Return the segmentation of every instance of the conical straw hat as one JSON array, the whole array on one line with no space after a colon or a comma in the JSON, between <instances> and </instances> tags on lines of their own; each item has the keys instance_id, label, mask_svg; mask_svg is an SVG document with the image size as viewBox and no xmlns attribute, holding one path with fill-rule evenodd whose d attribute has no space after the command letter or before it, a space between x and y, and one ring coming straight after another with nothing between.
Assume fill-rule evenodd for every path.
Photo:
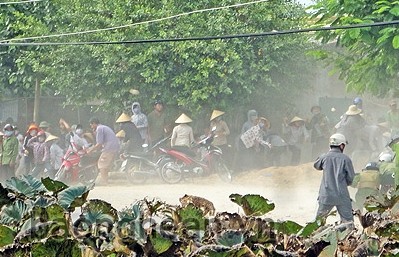
<instances>
[{"instance_id":1,"label":"conical straw hat","mask_svg":"<svg viewBox=\"0 0 399 257\"><path fill-rule=\"evenodd\" d=\"M131 117L128 115L124 113L122 113L116 121L116 123L127 122L127 121L131 121Z\"/></svg>"},{"instance_id":2,"label":"conical straw hat","mask_svg":"<svg viewBox=\"0 0 399 257\"><path fill-rule=\"evenodd\" d=\"M187 115L183 113L183 115L182 113L176 121L174 122L180 124L186 123L188 123L192 122L192 119L187 116Z\"/></svg>"},{"instance_id":3,"label":"conical straw hat","mask_svg":"<svg viewBox=\"0 0 399 257\"><path fill-rule=\"evenodd\" d=\"M303 122L305 121L301 118L296 116L293 118L292 119L289 123L289 125L290 125L295 122L298 121L302 121Z\"/></svg>"},{"instance_id":4,"label":"conical straw hat","mask_svg":"<svg viewBox=\"0 0 399 257\"><path fill-rule=\"evenodd\" d=\"M58 139L58 137L53 135L50 135L46 138L45 142L48 142L52 140Z\"/></svg>"},{"instance_id":5,"label":"conical straw hat","mask_svg":"<svg viewBox=\"0 0 399 257\"><path fill-rule=\"evenodd\" d=\"M211 121L216 118L224 114L225 112L217 110L213 110L212 114L210 118L210 122Z\"/></svg>"},{"instance_id":6,"label":"conical straw hat","mask_svg":"<svg viewBox=\"0 0 399 257\"><path fill-rule=\"evenodd\" d=\"M116 137L120 138L124 138L126 134L124 130L119 130L121 131L117 132Z\"/></svg>"},{"instance_id":7,"label":"conical straw hat","mask_svg":"<svg viewBox=\"0 0 399 257\"><path fill-rule=\"evenodd\" d=\"M350 105L346 113L344 114L349 115L356 115L361 113L363 111L360 109L356 107L358 106L354 105Z\"/></svg>"}]
</instances>

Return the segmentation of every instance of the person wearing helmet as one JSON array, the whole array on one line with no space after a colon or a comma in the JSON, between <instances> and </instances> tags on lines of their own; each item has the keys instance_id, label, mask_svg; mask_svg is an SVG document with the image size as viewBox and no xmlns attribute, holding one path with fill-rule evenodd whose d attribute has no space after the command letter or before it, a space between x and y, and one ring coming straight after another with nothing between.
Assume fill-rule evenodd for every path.
<instances>
[{"instance_id":1,"label":"person wearing helmet","mask_svg":"<svg viewBox=\"0 0 399 257\"><path fill-rule=\"evenodd\" d=\"M40 130L37 134L37 135L33 137L28 141L27 146L33 149L33 162L34 166L30 173L33 177L39 178L40 174L44 176L44 174L47 170L47 175L51 177L52 178L55 174L52 173L53 170L51 166L50 160L50 156L47 154L49 151L48 147L45 141L46 139L46 132L42 130Z\"/></svg>"},{"instance_id":2,"label":"person wearing helmet","mask_svg":"<svg viewBox=\"0 0 399 257\"><path fill-rule=\"evenodd\" d=\"M148 115L148 126L149 138L150 144L154 144L158 142L164 138L167 131L167 127L166 114L164 111L164 105L162 101L160 100L156 100L153 105L154 109Z\"/></svg>"},{"instance_id":3,"label":"person wearing helmet","mask_svg":"<svg viewBox=\"0 0 399 257\"><path fill-rule=\"evenodd\" d=\"M247 120L243 125L241 130L241 134L243 134L252 127L256 125L257 125L258 113L256 110L249 110L247 114Z\"/></svg>"},{"instance_id":4,"label":"person wearing helmet","mask_svg":"<svg viewBox=\"0 0 399 257\"><path fill-rule=\"evenodd\" d=\"M15 176L15 165L18 154L18 148L19 144L18 140L15 135L14 127L10 124L6 124L3 130L3 134L4 134L3 138L2 147L1 164L2 168L0 174L1 182L3 182L14 176Z\"/></svg>"},{"instance_id":5,"label":"person wearing helmet","mask_svg":"<svg viewBox=\"0 0 399 257\"><path fill-rule=\"evenodd\" d=\"M336 207L342 223L353 222L352 206L348 188L348 186L352 184L355 174L351 159L346 155L343 152L347 143L345 136L341 134L337 133L330 136L329 141L330 148L329 152L318 157L314 164L314 168L318 170L322 170L323 172L318 198L318 202L319 206L317 212L317 217L326 217L333 207Z\"/></svg>"},{"instance_id":6,"label":"person wearing helmet","mask_svg":"<svg viewBox=\"0 0 399 257\"><path fill-rule=\"evenodd\" d=\"M363 110L363 102L362 98L358 97L355 97L353 101L353 105L356 105L356 107L362 110Z\"/></svg>"}]
</instances>

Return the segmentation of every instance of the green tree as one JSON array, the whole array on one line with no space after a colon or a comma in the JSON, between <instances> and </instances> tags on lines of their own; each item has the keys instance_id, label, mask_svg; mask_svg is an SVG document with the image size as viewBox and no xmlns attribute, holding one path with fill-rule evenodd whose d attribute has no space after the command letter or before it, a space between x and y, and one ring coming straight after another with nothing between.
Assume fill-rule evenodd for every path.
<instances>
[{"instance_id":1,"label":"green tree","mask_svg":"<svg viewBox=\"0 0 399 257\"><path fill-rule=\"evenodd\" d=\"M306 35L267 37L205 41L191 41L144 44L125 44L43 47L46 51L38 52L33 67L35 73L44 74L43 87L67 97L67 101L73 103L83 103L91 99L102 99L105 103L104 107L115 111L128 106L133 96L128 92L132 88L138 89L141 94L134 99L149 103L151 99L161 96L168 104L182 107L191 111L197 112L205 106L229 109L241 105L252 105L255 98L261 100L261 104L279 102L304 90L309 83L305 79L298 79L298 74L307 74L304 53L309 44ZM41 39L35 42L49 42L117 41L125 40L194 37L253 33L302 27L305 14L303 7L293 1L277 0L239 7L182 16L172 19L110 31ZM219 1L211 0L198 2L192 1L170 0L157 1L153 0L128 2L122 1L87 1L77 0L67 1L56 0L51 2L53 13L44 16L44 20L51 20L51 25L58 32L72 32L117 26L162 18L190 11L233 4L228 0ZM25 31L18 36L36 35Z\"/></svg>"},{"instance_id":2,"label":"green tree","mask_svg":"<svg viewBox=\"0 0 399 257\"><path fill-rule=\"evenodd\" d=\"M338 48L330 48L326 50L319 50L314 52L318 58L326 60L335 66L335 71L340 73L341 78L347 82L347 89L361 93L368 92L378 96L386 96L390 94L398 95L398 78L399 64L398 60L399 54L399 29L394 25L390 26L385 26L326 31L320 32L316 34L316 38L321 40L322 43L335 42ZM313 17L318 25L340 26L352 24L363 24L379 22L387 22L399 19L399 2L392 0L373 1L371 0L358 0L346 1L320 0L317 4L313 6L315 13Z\"/></svg>"}]
</instances>

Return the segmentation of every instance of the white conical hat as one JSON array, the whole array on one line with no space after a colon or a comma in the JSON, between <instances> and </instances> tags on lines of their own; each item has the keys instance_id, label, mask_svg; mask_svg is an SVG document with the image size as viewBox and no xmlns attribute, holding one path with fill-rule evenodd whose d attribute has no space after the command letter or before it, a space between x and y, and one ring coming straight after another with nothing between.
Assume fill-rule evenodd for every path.
<instances>
[{"instance_id":1,"label":"white conical hat","mask_svg":"<svg viewBox=\"0 0 399 257\"><path fill-rule=\"evenodd\" d=\"M126 134L124 130L120 130L117 134L116 132L116 137L121 138L125 138Z\"/></svg>"},{"instance_id":2,"label":"white conical hat","mask_svg":"<svg viewBox=\"0 0 399 257\"><path fill-rule=\"evenodd\" d=\"M293 119L288 123L291 124L297 121L302 121L303 122L305 121L301 118L297 116L293 117L295 118L291 118Z\"/></svg>"},{"instance_id":3,"label":"white conical hat","mask_svg":"<svg viewBox=\"0 0 399 257\"><path fill-rule=\"evenodd\" d=\"M58 139L58 137L53 135L50 135L46 138L45 142L48 142L52 140Z\"/></svg>"},{"instance_id":4,"label":"white conical hat","mask_svg":"<svg viewBox=\"0 0 399 257\"><path fill-rule=\"evenodd\" d=\"M183 113L183 115L182 113L176 121L174 122L180 124L186 123L188 123L192 122L192 119L187 116L187 115Z\"/></svg>"},{"instance_id":5,"label":"white conical hat","mask_svg":"<svg viewBox=\"0 0 399 257\"><path fill-rule=\"evenodd\" d=\"M131 117L128 115L124 113L122 113L116 121L116 123L131 121Z\"/></svg>"},{"instance_id":6,"label":"white conical hat","mask_svg":"<svg viewBox=\"0 0 399 257\"><path fill-rule=\"evenodd\" d=\"M211 121L216 118L224 114L225 112L217 110L213 110L210 120Z\"/></svg>"}]
</instances>

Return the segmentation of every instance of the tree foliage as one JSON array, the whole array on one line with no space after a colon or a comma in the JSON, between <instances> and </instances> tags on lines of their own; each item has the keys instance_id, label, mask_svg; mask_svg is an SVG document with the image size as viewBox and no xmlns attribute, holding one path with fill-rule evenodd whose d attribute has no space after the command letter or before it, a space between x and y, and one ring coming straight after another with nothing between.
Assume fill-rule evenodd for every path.
<instances>
[{"instance_id":1,"label":"tree foliage","mask_svg":"<svg viewBox=\"0 0 399 257\"><path fill-rule=\"evenodd\" d=\"M329 49L325 51L314 51L317 57L327 60L335 65L335 71L339 72L342 79L346 80L348 89L361 93L368 92L380 96L386 96L390 94L397 95L398 91L397 87L399 64L398 60L399 54L399 30L395 24L390 26L384 26L327 31L317 33L317 39L321 39L321 43L335 42L339 48ZM322 25L339 26L353 24L365 24L379 22L386 22L398 20L399 16L399 2L392 0L373 1L369 0L365 1L362 0L344 1L321 0L313 7L315 11L313 18L317 20L316 25Z\"/></svg>"},{"instance_id":2,"label":"tree foliage","mask_svg":"<svg viewBox=\"0 0 399 257\"><path fill-rule=\"evenodd\" d=\"M204 41L191 41L160 43L33 47L2 47L1 63L11 68L3 71L3 78L9 80L3 85L20 87L19 81L10 78L17 76L18 80L39 78L48 92L65 95L70 103L84 103L90 99L103 99L106 108L118 110L129 105L133 99L129 91L133 88L141 91L136 100L146 100L161 97L169 104L196 111L206 104L210 107L233 108L236 103L248 104L256 98L273 102L302 91L310 83L297 74L306 74L304 51L308 46L307 38L301 34L288 37L267 37ZM197 37L252 33L296 28L301 26L305 13L303 7L294 1L277 0L239 7L184 15L171 19L162 18L196 10L234 4L231 0L183 1L179 0L115 1L89 1L77 0L67 1L56 0L39 2L29 8L18 11L18 15L12 10L16 7L8 7L5 17L0 22L6 25L9 19L14 19L8 33L3 31L2 39L40 35L75 32L112 27L159 19L160 21L100 32L39 39L32 40L36 42L79 42L92 41L103 42L146 39ZM17 63L29 68L29 77L22 74L22 69ZM31 27L21 23L25 18L31 22ZM24 86L32 92L32 83ZM35 10L44 5L48 9Z\"/></svg>"}]
</instances>

